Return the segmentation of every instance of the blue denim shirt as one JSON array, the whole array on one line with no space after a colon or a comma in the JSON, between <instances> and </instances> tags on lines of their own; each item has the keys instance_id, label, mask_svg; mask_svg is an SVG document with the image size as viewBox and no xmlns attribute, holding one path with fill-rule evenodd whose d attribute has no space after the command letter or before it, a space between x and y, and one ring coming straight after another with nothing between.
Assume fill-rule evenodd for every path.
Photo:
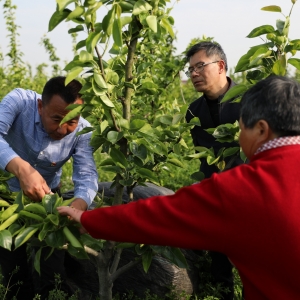
<instances>
[{"instance_id":1,"label":"blue denim shirt","mask_svg":"<svg viewBox=\"0 0 300 300\"><path fill-rule=\"evenodd\" d=\"M56 188L59 184L62 172L62 167L72 156L73 160L73 171L74 193L75 198L81 198L90 205L97 192L98 186L98 176L93 156L92 147L88 144L90 143L91 133L76 136L76 133L80 131L85 127L90 126L89 122L80 117L77 128L70 134L65 137L61 140L52 140L43 128L38 110L38 100L42 96L33 91L18 88L6 95L0 103L0 168L4 170L9 162L14 158L19 156L37 170L45 180L50 188ZM15 177L8 181L9 186L12 191L19 191L20 187L19 180Z\"/></svg>"}]
</instances>

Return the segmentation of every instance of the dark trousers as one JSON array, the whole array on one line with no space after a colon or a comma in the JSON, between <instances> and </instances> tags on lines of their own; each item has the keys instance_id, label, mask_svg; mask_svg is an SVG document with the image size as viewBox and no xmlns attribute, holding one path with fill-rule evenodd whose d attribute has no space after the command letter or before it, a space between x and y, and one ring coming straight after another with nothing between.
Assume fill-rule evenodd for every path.
<instances>
[{"instance_id":1,"label":"dark trousers","mask_svg":"<svg viewBox=\"0 0 300 300\"><path fill-rule=\"evenodd\" d=\"M49 253L50 249L49 247L43 248L40 261L41 271L41 277L33 270L32 262L28 258L28 254L26 250L26 245L22 245L21 247L13 251L9 251L1 247L0 248L0 257L1 271L4 277L4 284L10 288L7 295L7 299L12 299L15 295L17 299L26 300L32 300L35 294L41 295L41 299L45 299L48 298L49 291L53 290L55 286L55 274L59 274L62 281L62 283L58 288L71 296L72 292L65 282L66 277L64 265L65 250L56 250L45 260ZM18 266L18 271L14 273L15 266ZM33 249L29 250L33 252Z\"/></svg>"},{"instance_id":2,"label":"dark trousers","mask_svg":"<svg viewBox=\"0 0 300 300\"><path fill-rule=\"evenodd\" d=\"M233 267L226 255L223 254L218 252L210 251L210 255L212 260L211 265L211 272L214 279L215 283L221 283L224 288L228 288L230 292L226 293L222 293L222 299L225 300L233 300L234 298L234 286L233 273L232 269Z\"/></svg>"}]
</instances>

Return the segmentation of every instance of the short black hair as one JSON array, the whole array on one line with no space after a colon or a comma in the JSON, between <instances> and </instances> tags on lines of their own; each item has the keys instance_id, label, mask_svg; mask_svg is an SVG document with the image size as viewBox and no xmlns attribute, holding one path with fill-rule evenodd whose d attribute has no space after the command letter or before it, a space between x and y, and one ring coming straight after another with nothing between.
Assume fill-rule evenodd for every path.
<instances>
[{"instance_id":1,"label":"short black hair","mask_svg":"<svg viewBox=\"0 0 300 300\"><path fill-rule=\"evenodd\" d=\"M256 123L260 120L265 120L269 125L273 132L281 136L291 136L300 135L300 84L294 80L281 76L273 75L259 82L252 87L242 96L241 103L240 116L245 127L248 128L253 128Z\"/></svg>"},{"instance_id":2,"label":"short black hair","mask_svg":"<svg viewBox=\"0 0 300 300\"><path fill-rule=\"evenodd\" d=\"M186 57L187 63L193 55L202 50L204 50L206 54L207 57L210 57L214 55L218 57L219 57L219 59L224 61L225 63L225 68L226 72L228 70L227 59L226 55L223 49L220 44L213 42L206 41L202 41L194 45L188 50L186 54Z\"/></svg>"},{"instance_id":3,"label":"short black hair","mask_svg":"<svg viewBox=\"0 0 300 300\"><path fill-rule=\"evenodd\" d=\"M77 99L82 97L82 94L79 93L82 87L82 84L78 81L74 79L69 83L66 86L65 83L66 77L62 76L58 76L50 79L45 85L43 89L42 96L42 102L44 106L48 104L53 96L56 95L60 96L64 101L68 104L74 103Z\"/></svg>"}]
</instances>

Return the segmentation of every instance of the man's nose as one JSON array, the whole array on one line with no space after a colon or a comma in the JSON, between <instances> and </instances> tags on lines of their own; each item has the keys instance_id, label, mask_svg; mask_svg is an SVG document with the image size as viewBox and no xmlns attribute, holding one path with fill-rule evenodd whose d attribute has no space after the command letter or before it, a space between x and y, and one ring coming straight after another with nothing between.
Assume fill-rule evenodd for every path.
<instances>
[{"instance_id":1,"label":"man's nose","mask_svg":"<svg viewBox=\"0 0 300 300\"><path fill-rule=\"evenodd\" d=\"M58 133L62 135L66 135L68 132L68 127L67 123L60 125L57 130Z\"/></svg>"}]
</instances>

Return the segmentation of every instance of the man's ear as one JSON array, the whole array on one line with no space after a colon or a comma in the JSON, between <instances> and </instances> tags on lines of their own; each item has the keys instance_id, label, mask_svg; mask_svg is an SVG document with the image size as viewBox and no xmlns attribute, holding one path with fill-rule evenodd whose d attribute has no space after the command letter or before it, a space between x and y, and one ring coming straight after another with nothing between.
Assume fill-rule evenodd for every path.
<instances>
[{"instance_id":1,"label":"man's ear","mask_svg":"<svg viewBox=\"0 0 300 300\"><path fill-rule=\"evenodd\" d=\"M257 142L261 145L277 137L277 135L273 132L268 123L264 120L259 120L255 125L254 127L256 131L257 135Z\"/></svg>"},{"instance_id":2,"label":"man's ear","mask_svg":"<svg viewBox=\"0 0 300 300\"><path fill-rule=\"evenodd\" d=\"M218 62L219 70L220 75L222 72L226 72L225 68L226 68L225 62L222 60L221 60Z\"/></svg>"},{"instance_id":3,"label":"man's ear","mask_svg":"<svg viewBox=\"0 0 300 300\"><path fill-rule=\"evenodd\" d=\"M41 116L42 111L43 103L42 105L42 100L40 99L38 99L38 111Z\"/></svg>"}]
</instances>

